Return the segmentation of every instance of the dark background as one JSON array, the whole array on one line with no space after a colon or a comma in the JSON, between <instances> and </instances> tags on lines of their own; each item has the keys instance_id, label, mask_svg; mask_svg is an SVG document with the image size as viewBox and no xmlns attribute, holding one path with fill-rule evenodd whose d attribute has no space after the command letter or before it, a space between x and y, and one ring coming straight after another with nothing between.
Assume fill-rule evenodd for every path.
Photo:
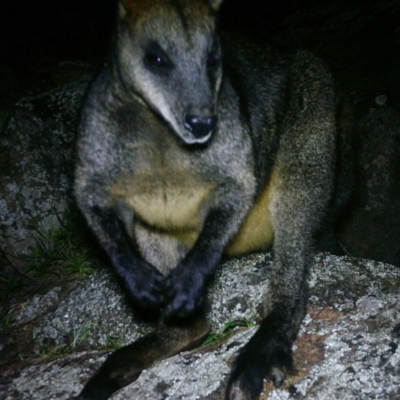
<instances>
[{"instance_id":1,"label":"dark background","mask_svg":"<svg viewBox=\"0 0 400 400\"><path fill-rule=\"evenodd\" d=\"M221 10L221 24L224 29L243 32L250 35L284 47L300 47L312 50L328 63L345 86L377 94L397 96L400 91L400 0L377 1L347 0L226 0ZM34 82L45 78L59 61L80 60L96 66L103 59L114 20L116 0L15 0L6 2L0 4L0 85L5 93L21 93Z\"/></svg>"}]
</instances>

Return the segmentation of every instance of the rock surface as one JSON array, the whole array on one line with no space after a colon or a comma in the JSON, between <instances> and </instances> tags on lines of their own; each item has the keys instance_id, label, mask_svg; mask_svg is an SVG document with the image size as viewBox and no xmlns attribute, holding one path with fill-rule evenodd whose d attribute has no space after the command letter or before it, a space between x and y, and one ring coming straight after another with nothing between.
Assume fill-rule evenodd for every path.
<instances>
[{"instance_id":1,"label":"rock surface","mask_svg":"<svg viewBox=\"0 0 400 400\"><path fill-rule=\"evenodd\" d=\"M76 134L79 118L79 112L84 94L88 85L88 79L86 78L76 83L72 83L34 96L22 98L11 107L0 110L0 226L0 249L11 255L26 254L37 246L38 229L48 229L58 223L57 215L62 216L71 198L72 177L73 177Z\"/></svg>"},{"instance_id":2,"label":"rock surface","mask_svg":"<svg viewBox=\"0 0 400 400\"><path fill-rule=\"evenodd\" d=\"M346 251L350 254L383 261L400 266L400 246L398 246L400 235L400 106L390 107L384 103L378 107L371 107L368 112L357 119L357 138L354 144L355 156L356 181L354 187L353 199L350 210L344 218L343 227L339 235L339 240L345 245ZM375 101L382 102L382 96L378 96Z\"/></svg>"},{"instance_id":3,"label":"rock surface","mask_svg":"<svg viewBox=\"0 0 400 400\"><path fill-rule=\"evenodd\" d=\"M289 377L283 388L276 389L269 383L265 384L263 398L276 399L302 398L313 399L395 399L400 397L400 271L391 265L370 261L320 254L315 259L310 278L311 296L308 311L295 346L294 356L297 372ZM21 399L25 400L70 399L82 389L83 385L104 360L108 352L100 347L112 336L125 345L150 327L137 322L114 280L113 276L105 272L98 272L72 289L62 301L55 301L64 289L58 287L45 295L36 297L23 307L13 309L15 321L13 328L18 329L29 320L34 320L37 346L50 339L61 344L66 332L75 331L75 340L84 321L91 327L85 340L89 349L85 351L78 351L49 362L38 362L28 366L3 368L0 390L0 397L8 400ZM112 399L168 399L173 400L220 399L235 354L255 331L254 327L247 329L239 329L227 340L170 358L143 372L138 380L114 395ZM237 319L258 321L262 300L262 292L266 287L271 264L269 255L258 254L224 263L209 291L213 304L210 317L215 331L220 331L227 322ZM36 304L48 304L39 310Z\"/></svg>"}]
</instances>

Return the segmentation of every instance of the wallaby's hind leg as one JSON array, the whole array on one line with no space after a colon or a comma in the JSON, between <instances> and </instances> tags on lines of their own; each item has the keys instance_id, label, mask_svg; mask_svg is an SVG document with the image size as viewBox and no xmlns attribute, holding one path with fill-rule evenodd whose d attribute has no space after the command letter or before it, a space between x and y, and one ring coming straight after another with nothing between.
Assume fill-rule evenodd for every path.
<instances>
[{"instance_id":1,"label":"wallaby's hind leg","mask_svg":"<svg viewBox=\"0 0 400 400\"><path fill-rule=\"evenodd\" d=\"M201 312L201 315L197 315L189 319L182 320L177 323L160 324L159 328L156 332L143 337L131 344L115 351L110 355L95 375L88 382L76 400L105 400L109 398L112 393L136 380L139 376L143 369L149 368L156 362L174 355L182 351L190 349L201 343L208 334L210 330L210 326L205 317L205 313Z\"/></svg>"}]
</instances>

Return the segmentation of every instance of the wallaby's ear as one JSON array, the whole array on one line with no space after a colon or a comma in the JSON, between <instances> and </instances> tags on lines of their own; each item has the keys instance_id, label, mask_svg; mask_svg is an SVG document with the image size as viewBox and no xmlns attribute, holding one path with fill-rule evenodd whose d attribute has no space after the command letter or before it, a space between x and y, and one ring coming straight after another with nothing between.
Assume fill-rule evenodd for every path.
<instances>
[{"instance_id":1,"label":"wallaby's ear","mask_svg":"<svg viewBox=\"0 0 400 400\"><path fill-rule=\"evenodd\" d=\"M119 1L118 7L118 11L119 17L120 19L124 19L127 14L126 7L125 9L124 3L123 1Z\"/></svg>"},{"instance_id":2,"label":"wallaby's ear","mask_svg":"<svg viewBox=\"0 0 400 400\"><path fill-rule=\"evenodd\" d=\"M222 3L225 0L208 0L208 2L213 9L217 11L220 7Z\"/></svg>"},{"instance_id":3,"label":"wallaby's ear","mask_svg":"<svg viewBox=\"0 0 400 400\"><path fill-rule=\"evenodd\" d=\"M125 19L123 18L128 17L135 14L137 11L142 5L142 3L146 3L142 0L119 0L119 15L120 19Z\"/></svg>"}]
</instances>

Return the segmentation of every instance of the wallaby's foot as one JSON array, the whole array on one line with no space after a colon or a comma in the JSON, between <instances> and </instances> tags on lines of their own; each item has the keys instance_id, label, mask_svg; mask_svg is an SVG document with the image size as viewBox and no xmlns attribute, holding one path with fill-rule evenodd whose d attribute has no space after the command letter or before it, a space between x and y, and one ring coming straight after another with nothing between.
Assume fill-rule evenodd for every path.
<instances>
[{"instance_id":1,"label":"wallaby's foot","mask_svg":"<svg viewBox=\"0 0 400 400\"><path fill-rule=\"evenodd\" d=\"M287 372L293 370L292 347L292 343L286 339L286 335L278 329L273 329L268 330L268 320L274 319L271 314L263 323L249 343L243 348L234 365L228 384L226 395L226 400L258 400L263 387L263 380L266 378L272 381L275 387L280 387L283 383Z\"/></svg>"},{"instance_id":2,"label":"wallaby's foot","mask_svg":"<svg viewBox=\"0 0 400 400\"><path fill-rule=\"evenodd\" d=\"M263 387L263 380L266 378L270 379L276 387L280 387L283 383L286 376L286 372L292 369L293 364L291 355L287 351L277 348L269 355L268 359L261 359L260 355L252 354L252 352L245 352L241 354L236 361L235 366L230 378L227 391L226 400L258 400Z\"/></svg>"}]
</instances>

